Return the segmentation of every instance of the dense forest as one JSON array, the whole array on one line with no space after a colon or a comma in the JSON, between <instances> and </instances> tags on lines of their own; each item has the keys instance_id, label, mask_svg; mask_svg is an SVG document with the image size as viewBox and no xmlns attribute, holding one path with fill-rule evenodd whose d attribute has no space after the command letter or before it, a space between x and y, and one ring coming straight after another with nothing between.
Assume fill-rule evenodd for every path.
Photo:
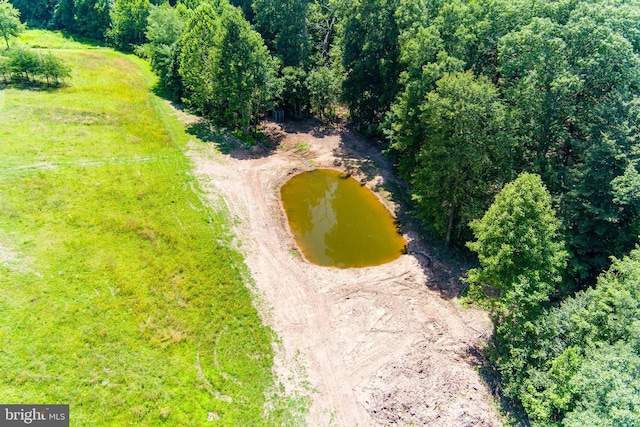
<instances>
[{"instance_id":1,"label":"dense forest","mask_svg":"<svg viewBox=\"0 0 640 427\"><path fill-rule=\"evenodd\" d=\"M250 135L263 115L276 107L295 119L313 113L326 120L335 117L338 105L347 106L349 121L363 133L382 137L401 177L411 186L414 213L449 246L468 247L478 254L479 266L468 273L469 295L489 308L496 330L487 351L502 394L520 416L536 425L640 425L640 249L635 249L640 231L640 189L638 124L640 116L640 0L123 0L10 0L26 25L62 30L70 34L96 39L149 59L167 95L183 102L216 124Z\"/></svg>"}]
</instances>

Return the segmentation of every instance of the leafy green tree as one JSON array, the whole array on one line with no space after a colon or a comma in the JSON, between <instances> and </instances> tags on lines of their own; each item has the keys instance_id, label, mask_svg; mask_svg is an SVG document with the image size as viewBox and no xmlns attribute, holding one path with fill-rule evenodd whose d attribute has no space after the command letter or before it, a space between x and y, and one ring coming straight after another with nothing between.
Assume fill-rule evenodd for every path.
<instances>
[{"instance_id":1,"label":"leafy green tree","mask_svg":"<svg viewBox=\"0 0 640 427\"><path fill-rule=\"evenodd\" d=\"M496 316L500 317L509 312L537 310L537 306L548 299L549 294L560 281L560 274L565 265L566 254L563 243L559 240L558 229L559 223L551 206L551 197L538 175L523 173L512 183L505 185L483 217L470 223L476 240L467 244L470 249L477 253L481 267L469 270L466 281L477 288L488 286L499 292L500 296L494 302L493 311ZM518 285L522 277L532 278L532 289L522 295L513 287ZM513 299L518 300L518 304L514 307Z\"/></svg>"},{"instance_id":2,"label":"leafy green tree","mask_svg":"<svg viewBox=\"0 0 640 427\"><path fill-rule=\"evenodd\" d=\"M524 173L511 183L506 185L496 197L494 202L481 219L473 221L470 225L477 240L468 244L469 248L478 253L480 267L468 271L466 280L470 285L470 295L477 299L486 298L485 290L491 289L498 294L489 299L494 327L493 347L490 355L502 375L504 392L509 396L517 398L520 388L519 379L531 360L531 348L536 345L534 337L539 333L539 319L544 313L544 306L555 287L559 285L567 254L558 235L558 223L551 205L551 197L538 175Z\"/></svg>"},{"instance_id":3,"label":"leafy green tree","mask_svg":"<svg viewBox=\"0 0 640 427\"><path fill-rule=\"evenodd\" d=\"M210 116L213 112L213 103L214 96L212 82L216 69L217 51L221 42L222 30L216 10L210 4L203 4L197 8L187 23L181 42L180 64L179 73L186 89L188 102L197 108L206 116Z\"/></svg>"},{"instance_id":4,"label":"leafy green tree","mask_svg":"<svg viewBox=\"0 0 640 427\"><path fill-rule=\"evenodd\" d=\"M253 0L231 0L230 3L234 6L238 7L243 11L245 19L250 22L254 22Z\"/></svg>"},{"instance_id":5,"label":"leafy green tree","mask_svg":"<svg viewBox=\"0 0 640 427\"><path fill-rule=\"evenodd\" d=\"M172 7L166 3L159 6L152 6L149 13L147 28L145 34L148 41L153 44L170 46L180 39L185 29L185 25L180 15L180 13L176 8Z\"/></svg>"},{"instance_id":6,"label":"leafy green tree","mask_svg":"<svg viewBox=\"0 0 640 427\"><path fill-rule=\"evenodd\" d=\"M8 58L1 56L0 57L0 76L2 77L2 81L5 85L9 83L11 74L11 69Z\"/></svg>"},{"instance_id":7,"label":"leafy green tree","mask_svg":"<svg viewBox=\"0 0 640 427\"><path fill-rule=\"evenodd\" d=\"M320 114L321 119L335 117L335 108L340 97L341 81L338 75L331 69L325 66L321 66L312 70L307 78L305 83L309 93L312 109L316 113Z\"/></svg>"},{"instance_id":8,"label":"leafy green tree","mask_svg":"<svg viewBox=\"0 0 640 427\"><path fill-rule=\"evenodd\" d=\"M75 0L59 0L54 10L52 20L53 28L66 30L70 32L75 32L76 15L76 11Z\"/></svg>"},{"instance_id":9,"label":"leafy green tree","mask_svg":"<svg viewBox=\"0 0 640 427\"><path fill-rule=\"evenodd\" d=\"M20 12L7 0L0 0L0 32L5 40L6 48L9 49L9 38L18 36L24 29L24 25L20 22Z\"/></svg>"},{"instance_id":10,"label":"leafy green tree","mask_svg":"<svg viewBox=\"0 0 640 427\"><path fill-rule=\"evenodd\" d=\"M399 47L398 38L400 31L396 21L396 12L398 8L399 0L373 0L369 1L356 1L345 13L346 17L343 40L343 65L346 75L343 85L343 98L349 108L352 122L365 126L371 131L380 124L395 98L399 89L398 79L401 69L398 61Z\"/></svg>"},{"instance_id":11,"label":"leafy green tree","mask_svg":"<svg viewBox=\"0 0 640 427\"><path fill-rule=\"evenodd\" d=\"M311 62L319 66L325 65L329 66L332 62L330 52L341 30L340 10L344 8L343 4L344 0L317 0L309 3L307 17L307 26L312 46Z\"/></svg>"},{"instance_id":12,"label":"leafy green tree","mask_svg":"<svg viewBox=\"0 0 640 427\"><path fill-rule=\"evenodd\" d=\"M305 84L307 74L302 67L289 67L282 68L281 72L280 83L281 87L279 99L280 106L292 113L294 117L302 117L304 111L307 107L309 103L309 91Z\"/></svg>"},{"instance_id":13,"label":"leafy green tree","mask_svg":"<svg viewBox=\"0 0 640 427\"><path fill-rule=\"evenodd\" d=\"M536 18L528 25L503 37L500 41L499 52L500 72L504 79L503 87L507 100L515 105L514 117L525 142L524 150L536 157L526 162L533 166L533 170L541 175L546 182L551 181L550 175L556 170L549 163L548 153L570 137L567 127L561 126L567 118L574 115L574 107L570 100L582 88L582 82L571 71L569 54L563 35L562 27L548 19Z\"/></svg>"},{"instance_id":14,"label":"leafy green tree","mask_svg":"<svg viewBox=\"0 0 640 427\"><path fill-rule=\"evenodd\" d=\"M567 245L574 260L570 270L572 276L591 284L602 269L606 269L609 255L621 256L632 248L639 230L633 226L638 223L635 218L627 216L613 200L610 182L624 173L628 163L635 155L632 140L628 137L636 132L638 116L633 100L637 98L637 87L640 64L630 42L606 26L600 25L587 17L576 21L572 19L565 25L567 45L569 50L573 72L581 81L581 89L574 98L575 112L570 118L570 125L565 125L571 137L549 156L556 164L553 168L559 173L552 184L561 195L559 205L565 230Z\"/></svg>"},{"instance_id":15,"label":"leafy green tree","mask_svg":"<svg viewBox=\"0 0 640 427\"><path fill-rule=\"evenodd\" d=\"M410 176L417 215L445 238L445 244L449 245L452 240L460 238L470 220L478 218L490 203L490 199L510 174L509 154L512 149L510 141L505 135L506 111L499 99L497 90L485 77L475 78L470 72L446 74L437 81L435 90L428 93L420 104L417 118L421 123L424 132L413 136L419 146L416 156L416 167Z\"/></svg>"},{"instance_id":16,"label":"leafy green tree","mask_svg":"<svg viewBox=\"0 0 640 427\"><path fill-rule=\"evenodd\" d=\"M565 426L592 425L604 426L637 425L640 421L640 415L636 409L639 405L640 375L640 249L634 249L626 258L614 259L610 269L599 277L595 287L578 293L550 311L541 322L541 332L532 340L535 344L530 352L533 356L527 370L522 370L512 382L522 384L520 398L531 420L537 425Z\"/></svg>"},{"instance_id":17,"label":"leafy green tree","mask_svg":"<svg viewBox=\"0 0 640 427\"><path fill-rule=\"evenodd\" d=\"M239 9L222 0L216 8L206 3L198 7L188 24L182 40L183 45L180 58L180 71L187 94L187 101L217 124L249 133L258 116L272 98L275 84L275 65L266 48L259 34L252 30Z\"/></svg>"},{"instance_id":18,"label":"leafy green tree","mask_svg":"<svg viewBox=\"0 0 640 427\"><path fill-rule=\"evenodd\" d=\"M499 43L499 64L504 94L512 109L518 135L523 144L522 169L537 171L557 199L570 259L568 276L579 283L592 284L599 271L607 267L608 256L622 254L630 249L637 233L636 219L627 217L614 202L610 182L623 173L632 155L632 145L628 135L634 134L637 123L633 100L637 97L639 63L631 42L604 22L600 24L570 3L540 8L548 17L534 19L527 25L504 36ZM613 22L612 26L628 33L625 25Z\"/></svg>"},{"instance_id":19,"label":"leafy green tree","mask_svg":"<svg viewBox=\"0 0 640 427\"><path fill-rule=\"evenodd\" d=\"M263 37L272 53L281 59L283 66L303 67L308 63L309 47L309 39L306 22L307 8L307 0L253 0L253 7L255 15L256 28Z\"/></svg>"},{"instance_id":20,"label":"leafy green tree","mask_svg":"<svg viewBox=\"0 0 640 427\"><path fill-rule=\"evenodd\" d=\"M9 67L13 75L19 75L25 80L30 83L35 80L35 76L39 74L41 65L37 54L31 50L19 46L11 48L8 55L9 59Z\"/></svg>"},{"instance_id":21,"label":"leafy green tree","mask_svg":"<svg viewBox=\"0 0 640 427\"><path fill-rule=\"evenodd\" d=\"M147 43L135 51L149 59L153 70L160 76L161 83L170 92L172 96L177 97L181 92L182 84L177 70L180 52L180 41L185 29L185 24L179 10L167 4L157 6L151 6L146 33Z\"/></svg>"},{"instance_id":22,"label":"leafy green tree","mask_svg":"<svg viewBox=\"0 0 640 427\"><path fill-rule=\"evenodd\" d=\"M59 85L61 81L71 76L71 68L50 52L46 54L40 56L40 74L46 79L48 87L53 81L57 85Z\"/></svg>"},{"instance_id":23,"label":"leafy green tree","mask_svg":"<svg viewBox=\"0 0 640 427\"><path fill-rule=\"evenodd\" d=\"M110 10L110 5L109 0L75 0L75 31L80 35L98 40L104 39L106 33L111 23Z\"/></svg>"},{"instance_id":24,"label":"leafy green tree","mask_svg":"<svg viewBox=\"0 0 640 427\"><path fill-rule=\"evenodd\" d=\"M413 173L417 168L417 161L416 156L422 144L426 130L425 124L420 117L425 96L436 89L436 82L442 78L445 74L463 71L463 62L450 56L442 50L443 45L436 27L431 26L425 27L419 23L415 25L406 25L410 27L400 35L400 61L404 69L399 78L402 89L391 108L385 122L385 133L389 141L389 146L397 157L397 171L409 182ZM411 9L405 12L411 16L415 16L417 12ZM406 17L405 23L410 20Z\"/></svg>"},{"instance_id":25,"label":"leafy green tree","mask_svg":"<svg viewBox=\"0 0 640 427\"><path fill-rule=\"evenodd\" d=\"M58 3L58 0L11 0L11 2L15 8L19 10L21 18L29 27L45 27L51 23L54 11Z\"/></svg>"},{"instance_id":26,"label":"leafy green tree","mask_svg":"<svg viewBox=\"0 0 640 427\"><path fill-rule=\"evenodd\" d=\"M130 49L135 45L139 45L145 42L145 34L147 26L147 20L151 7L149 0L115 0L111 13L111 26L108 32L108 37L115 46L124 49Z\"/></svg>"}]
</instances>

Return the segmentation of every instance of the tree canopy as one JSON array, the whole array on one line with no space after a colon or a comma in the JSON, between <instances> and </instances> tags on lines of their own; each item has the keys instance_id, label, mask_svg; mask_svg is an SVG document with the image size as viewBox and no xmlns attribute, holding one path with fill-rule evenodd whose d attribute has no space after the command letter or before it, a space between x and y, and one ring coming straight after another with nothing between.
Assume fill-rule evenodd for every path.
<instances>
[{"instance_id":1,"label":"tree canopy","mask_svg":"<svg viewBox=\"0 0 640 427\"><path fill-rule=\"evenodd\" d=\"M497 296L489 298L494 328L494 345L490 356L503 376L506 393L513 396L519 395L513 388L519 384L515 379L530 362L525 352L532 344L532 340L538 329L538 324L550 295L560 283L567 255L563 244L558 235L558 222L551 205L551 197L538 175L525 173L503 188L482 218L470 223L476 239L468 244L469 248L478 253L480 267L468 271L466 280L471 286L470 295L481 300L486 298L485 289L492 289L491 295L497 292Z\"/></svg>"},{"instance_id":2,"label":"tree canopy","mask_svg":"<svg viewBox=\"0 0 640 427\"><path fill-rule=\"evenodd\" d=\"M252 30L240 11L222 0L216 8L206 3L198 7L188 23L182 39L182 47L179 72L183 80L190 104L216 123L249 132L263 106L272 96L274 64L259 34Z\"/></svg>"},{"instance_id":3,"label":"tree canopy","mask_svg":"<svg viewBox=\"0 0 640 427\"><path fill-rule=\"evenodd\" d=\"M0 0L0 34L2 34L7 49L9 49L9 38L18 36L23 31L24 27L20 20L20 12L7 0Z\"/></svg>"}]
</instances>

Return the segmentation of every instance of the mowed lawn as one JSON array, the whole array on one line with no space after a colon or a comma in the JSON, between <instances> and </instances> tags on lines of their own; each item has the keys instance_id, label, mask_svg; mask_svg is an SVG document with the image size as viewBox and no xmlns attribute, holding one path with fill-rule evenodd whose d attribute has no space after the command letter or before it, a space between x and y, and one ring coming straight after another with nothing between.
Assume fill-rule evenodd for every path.
<instances>
[{"instance_id":1,"label":"mowed lawn","mask_svg":"<svg viewBox=\"0 0 640 427\"><path fill-rule=\"evenodd\" d=\"M166 103L151 93L155 80L146 63L130 55L71 42L54 33L28 31L21 43L49 49L73 68L67 87L51 90L8 87L0 91L0 403L69 403L72 426L118 425L205 425L244 426L282 423L282 405L266 397L273 384L271 331L262 325L247 287L248 275L241 256L232 249L226 212L214 212L204 206L184 152L188 137ZM276 406L269 414L264 408Z\"/></svg>"}]
</instances>

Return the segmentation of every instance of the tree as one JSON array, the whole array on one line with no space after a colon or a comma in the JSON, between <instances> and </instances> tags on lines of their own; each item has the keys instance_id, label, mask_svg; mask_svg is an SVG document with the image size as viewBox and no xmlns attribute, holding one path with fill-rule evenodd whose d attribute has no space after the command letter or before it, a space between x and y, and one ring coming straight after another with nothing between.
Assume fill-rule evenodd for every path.
<instances>
[{"instance_id":1,"label":"tree","mask_svg":"<svg viewBox=\"0 0 640 427\"><path fill-rule=\"evenodd\" d=\"M571 71L570 60L562 27L548 19L536 18L528 25L503 37L500 41L499 52L499 71L504 79L503 86L506 99L515 105L514 114L519 133L525 142L525 151L535 157L526 159L528 169L540 174L546 183L555 181L552 176L556 169L554 164L550 164L548 153L561 150L561 144L569 139L568 129L563 125L569 117L574 116L575 107L570 101L582 87L582 82ZM551 184L551 190L556 191L555 186Z\"/></svg>"},{"instance_id":2,"label":"tree","mask_svg":"<svg viewBox=\"0 0 640 427\"><path fill-rule=\"evenodd\" d=\"M21 18L29 27L45 27L51 23L54 11L58 3L58 0L11 0L13 6L20 11Z\"/></svg>"},{"instance_id":3,"label":"tree","mask_svg":"<svg viewBox=\"0 0 640 427\"><path fill-rule=\"evenodd\" d=\"M222 30L218 15L212 6L205 3L198 7L186 24L185 31L181 39L180 65L179 72L187 92L186 100L204 115L208 117L213 114L213 108L214 98L212 82L215 71L217 56L217 50L220 43Z\"/></svg>"},{"instance_id":4,"label":"tree","mask_svg":"<svg viewBox=\"0 0 640 427\"><path fill-rule=\"evenodd\" d=\"M505 394L512 397L518 397L521 384L517 380L531 362L531 347L535 346L535 337L539 331L539 319L544 313L544 306L555 287L559 285L567 254L558 235L558 221L551 206L551 198L539 176L525 173L503 188L482 218L470 223L477 241L468 243L468 247L478 254L480 267L468 271L466 280L471 286L469 293L476 299L486 298L485 289L492 289L498 295L489 299L494 330L494 338L491 357L502 375Z\"/></svg>"},{"instance_id":5,"label":"tree","mask_svg":"<svg viewBox=\"0 0 640 427\"><path fill-rule=\"evenodd\" d=\"M442 78L445 74L463 71L463 62L450 56L442 50L442 42L436 28L432 26L425 27L418 23L417 25L408 24L408 28L400 35L400 61L404 69L400 76L401 91L387 115L385 123L385 133L389 141L389 147L397 157L396 167L401 176L409 182L413 173L417 168L417 161L416 156L422 144L426 130L424 122L420 119L421 111L425 96L436 89L436 82ZM415 16L415 10L409 10L406 15Z\"/></svg>"},{"instance_id":6,"label":"tree","mask_svg":"<svg viewBox=\"0 0 640 427\"><path fill-rule=\"evenodd\" d=\"M575 4L555 2L541 7L547 17L534 19L527 25L502 37L499 44L499 70L501 74L503 92L512 109L518 137L523 144L522 169L539 173L558 203L566 244L571 256L567 276L582 286L592 284L600 271L606 268L609 255L620 255L631 248L636 233L635 220L624 216L624 212L614 203L610 184L615 177L621 175L632 158L631 136L635 133L637 118L634 109L640 63L631 43L605 23L599 24L582 10L574 11ZM625 25L614 22L614 26L628 33Z\"/></svg>"},{"instance_id":7,"label":"tree","mask_svg":"<svg viewBox=\"0 0 640 427\"><path fill-rule=\"evenodd\" d=\"M330 68L325 66L321 66L312 70L306 80L305 84L308 90L313 111L319 114L322 119L326 117L332 118L335 114L335 107L340 97L341 81L338 75Z\"/></svg>"},{"instance_id":8,"label":"tree","mask_svg":"<svg viewBox=\"0 0 640 427\"><path fill-rule=\"evenodd\" d=\"M111 13L111 26L108 32L108 37L115 46L124 49L130 49L135 45L139 45L145 42L145 34L147 27L147 20L151 6L149 0L115 0Z\"/></svg>"},{"instance_id":9,"label":"tree","mask_svg":"<svg viewBox=\"0 0 640 427\"><path fill-rule=\"evenodd\" d=\"M301 118L304 110L308 107L309 102L309 91L305 83L307 74L302 67L294 67L288 66L281 69L280 84L281 88L278 105L289 111L295 117Z\"/></svg>"},{"instance_id":10,"label":"tree","mask_svg":"<svg viewBox=\"0 0 640 427\"><path fill-rule=\"evenodd\" d=\"M343 39L343 66L346 72L346 77L343 84L343 98L349 108L352 122L366 126L368 132L381 123L399 91L398 78L401 71L398 60L399 48L398 41L399 29L396 20L396 14L399 0L354 1L351 9L345 12L346 18Z\"/></svg>"},{"instance_id":11,"label":"tree","mask_svg":"<svg viewBox=\"0 0 640 427\"><path fill-rule=\"evenodd\" d=\"M306 25L307 5L307 0L253 0L253 7L255 15L256 28L263 37L272 53L281 59L283 66L303 67L308 63L309 47L309 38Z\"/></svg>"},{"instance_id":12,"label":"tree","mask_svg":"<svg viewBox=\"0 0 640 427\"><path fill-rule=\"evenodd\" d=\"M250 22L254 22L253 1L251 0L231 0L230 3L234 6L238 7L243 11L245 19Z\"/></svg>"},{"instance_id":13,"label":"tree","mask_svg":"<svg viewBox=\"0 0 640 427\"><path fill-rule=\"evenodd\" d=\"M20 22L20 12L16 9L13 6L8 0L0 0L0 32L5 40L6 48L9 49L9 38L18 36L24 29L24 25Z\"/></svg>"},{"instance_id":14,"label":"tree","mask_svg":"<svg viewBox=\"0 0 640 427\"><path fill-rule=\"evenodd\" d=\"M566 254L563 243L559 240L558 231L559 224L551 205L551 197L538 175L523 173L514 181L503 188L483 217L470 223L476 240L467 244L470 249L477 253L481 267L469 270L466 282L478 287L489 286L501 294L494 308L494 313L499 316L514 309L509 307L509 298L524 298L528 301L526 306L519 305L518 311L534 309L540 302L545 301L555 285L560 281L560 274L565 265ZM530 283L534 287L525 295L518 295L514 288L521 280L523 276L534 279L536 283Z\"/></svg>"},{"instance_id":15,"label":"tree","mask_svg":"<svg viewBox=\"0 0 640 427\"><path fill-rule=\"evenodd\" d=\"M312 46L314 52L311 61L317 65L330 65L330 50L333 45L340 26L338 11L341 7L341 0L317 0L309 3L307 17L307 25Z\"/></svg>"},{"instance_id":16,"label":"tree","mask_svg":"<svg viewBox=\"0 0 640 427\"><path fill-rule=\"evenodd\" d=\"M586 284L592 284L602 270L607 268L609 255L620 256L633 248L638 231L635 219L626 215L629 211L621 211L613 199L611 183L616 177L622 175L634 157L633 139L628 137L637 133L638 116L634 101L638 95L640 63L631 43L605 25L599 25L590 18L581 18L577 20L572 19L565 25L567 45L570 54L572 71L581 81L581 86L573 100L575 111L566 127L571 137L554 155L548 155L556 164L555 168L559 173L552 184L560 194L559 205L565 230L567 246L574 260L570 269L571 275Z\"/></svg>"},{"instance_id":17,"label":"tree","mask_svg":"<svg viewBox=\"0 0 640 427\"><path fill-rule=\"evenodd\" d=\"M110 5L109 0L75 0L75 31L80 35L99 40L104 39L106 33L111 23L110 10Z\"/></svg>"},{"instance_id":18,"label":"tree","mask_svg":"<svg viewBox=\"0 0 640 427\"><path fill-rule=\"evenodd\" d=\"M490 199L510 175L510 153L512 149L506 128L506 111L499 99L497 89L484 77L475 78L471 72L446 74L437 81L435 90L427 94L419 105L419 113L417 117L423 128L423 132L412 136L419 147L416 154L416 167L410 176L417 215L443 237L446 245L461 237L468 222L480 216L490 203Z\"/></svg>"},{"instance_id":19,"label":"tree","mask_svg":"<svg viewBox=\"0 0 640 427\"><path fill-rule=\"evenodd\" d=\"M151 44L158 45L163 45L170 46L179 40L185 30L185 25L177 9L165 3L159 6L151 6L147 22L147 27L145 32L146 38Z\"/></svg>"},{"instance_id":20,"label":"tree","mask_svg":"<svg viewBox=\"0 0 640 427\"><path fill-rule=\"evenodd\" d=\"M10 78L12 71L10 66L9 59L2 56L0 56L0 76L2 77L2 81L5 85L9 83Z\"/></svg>"},{"instance_id":21,"label":"tree","mask_svg":"<svg viewBox=\"0 0 640 427\"><path fill-rule=\"evenodd\" d=\"M63 29L71 32L75 32L76 14L75 0L60 0L55 7L52 20L53 26L58 29Z\"/></svg>"},{"instance_id":22,"label":"tree","mask_svg":"<svg viewBox=\"0 0 640 427\"><path fill-rule=\"evenodd\" d=\"M180 74L183 80L189 103L217 124L249 133L258 116L272 97L275 83L275 65L266 48L259 34L252 30L239 9L230 5L225 1L221 1L217 8L205 3L198 8L188 23L182 41L183 45L180 60Z\"/></svg>"},{"instance_id":23,"label":"tree","mask_svg":"<svg viewBox=\"0 0 640 427\"><path fill-rule=\"evenodd\" d=\"M179 42L185 30L185 24L182 17L177 9L166 4L159 6L152 6L149 14L146 35L148 42L135 51L149 59L153 70L159 75L162 84L175 98L180 94L182 85L177 70L181 46Z\"/></svg>"},{"instance_id":24,"label":"tree","mask_svg":"<svg viewBox=\"0 0 640 427\"><path fill-rule=\"evenodd\" d=\"M54 80L56 85L60 85L60 80L70 77L71 69L58 58L54 56L50 51L45 55L40 55L40 74L45 77L48 87L50 84L50 79Z\"/></svg>"},{"instance_id":25,"label":"tree","mask_svg":"<svg viewBox=\"0 0 640 427\"><path fill-rule=\"evenodd\" d=\"M600 275L594 288L579 292L548 312L541 323L540 333L533 339L531 363L512 382L521 384L519 396L528 415L536 425L570 426L589 425L607 426L636 425L640 424L640 416L638 412L640 383L640 250L636 248L627 256L621 259L614 259L609 270Z\"/></svg>"},{"instance_id":26,"label":"tree","mask_svg":"<svg viewBox=\"0 0 640 427\"><path fill-rule=\"evenodd\" d=\"M9 67L13 75L21 75L26 81L30 83L40 71L41 65L37 54L31 50L18 46L12 48L9 52Z\"/></svg>"}]
</instances>

